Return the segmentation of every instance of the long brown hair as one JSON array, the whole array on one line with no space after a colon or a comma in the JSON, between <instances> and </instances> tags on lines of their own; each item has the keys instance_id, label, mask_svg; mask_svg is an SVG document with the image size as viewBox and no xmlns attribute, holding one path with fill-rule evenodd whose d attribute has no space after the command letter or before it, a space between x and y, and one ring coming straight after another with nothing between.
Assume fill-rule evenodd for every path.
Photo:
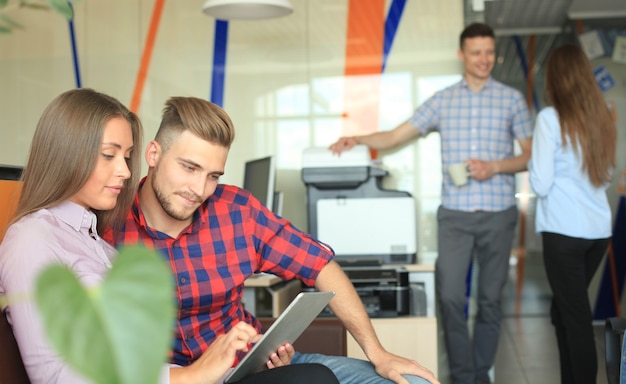
<instances>
[{"instance_id":1,"label":"long brown hair","mask_svg":"<svg viewBox=\"0 0 626 384\"><path fill-rule=\"evenodd\" d=\"M128 121L131 127L134 149L131 153L128 166L132 176L125 181L124 188L118 198L115 208L107 211L94 211L98 218L98 233L104 233L105 229L111 228L115 231L119 230L132 203L141 170L142 128L139 118L116 99L90 89L73 89L58 96L47 106L39 120L32 141L28 161L22 174L23 188L13 222L28 214L38 210L55 206L68 199L78 192L86 182L94 170L101 150L104 127L111 118L121 117Z\"/></svg>"},{"instance_id":2,"label":"long brown hair","mask_svg":"<svg viewBox=\"0 0 626 384\"><path fill-rule=\"evenodd\" d=\"M576 45L565 45L555 49L551 54L547 62L546 73L546 90L548 99L558 113L563 144L565 147L568 137L575 154L582 157L583 169L588 175L593 185L598 186L610 181L616 162L616 127L604 98L595 79L590 63L582 49Z\"/></svg>"}]
</instances>

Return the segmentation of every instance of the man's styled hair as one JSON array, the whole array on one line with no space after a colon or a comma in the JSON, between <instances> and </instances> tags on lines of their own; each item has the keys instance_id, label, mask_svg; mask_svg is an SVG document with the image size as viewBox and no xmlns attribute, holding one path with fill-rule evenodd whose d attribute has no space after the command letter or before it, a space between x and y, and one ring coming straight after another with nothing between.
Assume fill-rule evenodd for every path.
<instances>
[{"instance_id":1,"label":"man's styled hair","mask_svg":"<svg viewBox=\"0 0 626 384\"><path fill-rule=\"evenodd\" d=\"M475 22L465 27L460 36L460 47L462 50L465 39L477 37L490 37L495 39L495 35L493 29L489 25L482 23Z\"/></svg>"},{"instance_id":2,"label":"man's styled hair","mask_svg":"<svg viewBox=\"0 0 626 384\"><path fill-rule=\"evenodd\" d=\"M161 124L155 138L165 153L169 149L174 141L185 131L189 131L196 136L208 142L222 146L226 148L230 148L235 136L233 124L229 116L222 108L211 102L199 98L191 97L171 97L166 103L163 113Z\"/></svg>"},{"instance_id":3,"label":"man's styled hair","mask_svg":"<svg viewBox=\"0 0 626 384\"><path fill-rule=\"evenodd\" d=\"M123 223L132 203L141 172L142 126L138 117L115 98L88 88L70 90L56 97L45 109L37 125L31 144L29 157L22 176L23 188L13 222L26 215L38 210L55 206L75 195L87 181L95 169L101 152L104 128L112 118L122 118L129 122L132 131L133 149L127 164L132 176L124 181L124 187L113 210L94 211L98 218L98 230L100 234L110 227L116 232Z\"/></svg>"}]
</instances>

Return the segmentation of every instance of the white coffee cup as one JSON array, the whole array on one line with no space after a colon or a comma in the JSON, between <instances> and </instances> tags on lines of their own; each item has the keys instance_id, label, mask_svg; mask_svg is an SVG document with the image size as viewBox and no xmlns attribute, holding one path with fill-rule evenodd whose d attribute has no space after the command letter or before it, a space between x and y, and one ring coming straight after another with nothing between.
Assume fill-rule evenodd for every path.
<instances>
[{"instance_id":1,"label":"white coffee cup","mask_svg":"<svg viewBox=\"0 0 626 384\"><path fill-rule=\"evenodd\" d=\"M470 172L468 168L468 164L465 162L460 162L451 165L447 167L448 174L449 174L453 183L457 186L461 186L467 184Z\"/></svg>"}]
</instances>

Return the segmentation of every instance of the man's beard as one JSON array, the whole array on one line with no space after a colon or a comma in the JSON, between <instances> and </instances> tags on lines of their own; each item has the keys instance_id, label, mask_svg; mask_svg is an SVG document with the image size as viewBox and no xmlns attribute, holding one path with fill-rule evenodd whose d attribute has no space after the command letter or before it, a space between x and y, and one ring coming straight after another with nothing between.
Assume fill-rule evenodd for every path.
<instances>
[{"instance_id":1,"label":"man's beard","mask_svg":"<svg viewBox=\"0 0 626 384\"><path fill-rule=\"evenodd\" d=\"M176 220L182 221L186 221L190 219L193 215L193 211L189 214L187 214L182 211L177 211L172 203L165 195L161 190L157 181L158 169L158 165L154 170L151 180L152 188L159 203L164 211L172 218ZM200 197L194 194L194 195L175 193L183 196L189 199L196 200L200 201Z\"/></svg>"}]
</instances>

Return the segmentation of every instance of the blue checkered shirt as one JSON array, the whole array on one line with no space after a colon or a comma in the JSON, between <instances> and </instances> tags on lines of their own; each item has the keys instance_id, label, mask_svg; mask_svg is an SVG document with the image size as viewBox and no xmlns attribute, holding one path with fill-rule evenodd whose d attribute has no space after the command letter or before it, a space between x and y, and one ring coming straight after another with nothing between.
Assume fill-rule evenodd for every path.
<instances>
[{"instance_id":1,"label":"blue checkered shirt","mask_svg":"<svg viewBox=\"0 0 626 384\"><path fill-rule=\"evenodd\" d=\"M514 141L528 139L532 134L531 118L525 100L519 91L489 78L481 90L475 94L469 87L465 79L435 94L417 109L409 121L423 136L432 131L439 131L441 138L441 152L443 176L441 200L443 207L454 210L465 211L486 211L495 212L504 210L516 204L515 199L515 178L513 174L497 174L485 181L479 181L470 178L468 184L458 187L454 185L446 171L446 166L472 158L487 161L491 161L514 157Z\"/></svg>"}]
</instances>

